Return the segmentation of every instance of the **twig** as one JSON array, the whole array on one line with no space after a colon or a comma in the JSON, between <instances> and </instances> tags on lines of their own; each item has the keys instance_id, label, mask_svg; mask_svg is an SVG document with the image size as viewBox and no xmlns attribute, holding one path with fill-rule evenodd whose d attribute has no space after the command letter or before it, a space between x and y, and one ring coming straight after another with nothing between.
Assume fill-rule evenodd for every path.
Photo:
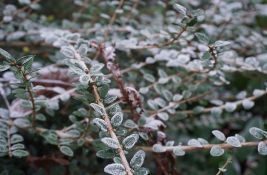
<instances>
[{"instance_id":1,"label":"twig","mask_svg":"<svg viewBox=\"0 0 267 175\"><path fill-rule=\"evenodd\" d=\"M118 147L117 150L120 157L123 165L125 169L127 175L133 175L133 172L132 174L131 169L125 155L123 150L120 144L118 144ZM106 112L106 110L104 110L104 114L103 117L107 125L107 128L110 135L112 139L113 139L118 143L119 143L117 136L114 131L111 124L109 117ZM105 109L103 103L102 104L101 99L97 89L97 87L94 83L92 86L93 90L93 93L96 99L96 103L101 106Z\"/></svg>"},{"instance_id":2,"label":"twig","mask_svg":"<svg viewBox=\"0 0 267 175\"><path fill-rule=\"evenodd\" d=\"M265 95L267 95L267 91L264 92L266 93L264 93L260 96L251 96L241 100L239 100L235 102L232 103L234 103L238 106L242 105L243 100L252 100L252 101L257 99ZM205 113L212 112L210 111L214 108L223 109L221 110L225 109L226 105L227 104L224 104L220 106L212 107L204 108L201 112L201 113ZM193 111L193 110L186 110L182 111L179 111L179 113L189 114L188 115L195 113Z\"/></svg>"},{"instance_id":3,"label":"twig","mask_svg":"<svg viewBox=\"0 0 267 175\"><path fill-rule=\"evenodd\" d=\"M113 13L113 14L109 22L108 28L107 29L104 34L104 35L106 39L109 33L109 30L112 25L116 19L117 15L117 11L122 8L124 1L125 0L120 0L119 4Z\"/></svg>"},{"instance_id":4,"label":"twig","mask_svg":"<svg viewBox=\"0 0 267 175\"><path fill-rule=\"evenodd\" d=\"M171 151L176 148L178 147L184 151L186 152L190 152L200 150L209 150L214 146L218 146L224 149L230 149L237 148L229 144L225 143L222 144L208 144L201 146L203 147L191 146L184 145L178 146L163 146L163 148L167 151ZM241 143L241 147L254 147L258 145L260 143L258 142L243 142L245 143ZM147 152L153 152L152 147L141 146L140 148ZM265 143L267 143L267 140L262 141Z\"/></svg>"},{"instance_id":5,"label":"twig","mask_svg":"<svg viewBox=\"0 0 267 175\"><path fill-rule=\"evenodd\" d=\"M219 171L215 174L218 175L219 175L224 172L224 171L228 165L229 164L232 162L232 158L233 157L229 156L224 164L220 169L219 167Z\"/></svg>"}]
</instances>

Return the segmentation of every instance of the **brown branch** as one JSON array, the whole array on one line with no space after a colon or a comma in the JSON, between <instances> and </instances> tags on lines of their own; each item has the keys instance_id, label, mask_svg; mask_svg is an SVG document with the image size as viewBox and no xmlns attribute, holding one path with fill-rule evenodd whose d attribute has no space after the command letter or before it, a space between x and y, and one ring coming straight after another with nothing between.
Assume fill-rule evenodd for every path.
<instances>
[{"instance_id":1,"label":"brown branch","mask_svg":"<svg viewBox=\"0 0 267 175\"><path fill-rule=\"evenodd\" d=\"M109 22L108 28L107 29L104 34L105 38L107 38L107 35L108 37L110 27L111 27L116 19L117 15L117 11L122 8L124 1L125 0L120 0L119 4L113 13L113 14Z\"/></svg>"},{"instance_id":2,"label":"brown branch","mask_svg":"<svg viewBox=\"0 0 267 175\"><path fill-rule=\"evenodd\" d=\"M133 120L136 121L138 121L141 116L140 115L136 110L138 107L142 109L142 106L140 96L138 92L133 88L126 87L126 86L122 78L122 73L118 64L115 59L115 50L112 46L112 50L107 53L107 49L105 48L103 44L99 44L97 48L104 59L107 69L110 71L113 76L122 95L124 101L126 101L130 108Z\"/></svg>"},{"instance_id":3,"label":"brown branch","mask_svg":"<svg viewBox=\"0 0 267 175\"><path fill-rule=\"evenodd\" d=\"M201 150L209 150L214 146L218 146L224 149L230 149L237 148L229 144L225 143L222 144L208 144L201 146L203 147L191 146L184 145L178 146L162 146L164 147L166 151L171 151L176 148L178 147L184 151L187 152L189 152ZM241 147L254 147L258 145L260 143L258 142L243 142L245 143L241 143ZM141 146L140 148L147 152L153 152L152 147ZM267 140L262 141L267 144Z\"/></svg>"},{"instance_id":4,"label":"brown branch","mask_svg":"<svg viewBox=\"0 0 267 175\"><path fill-rule=\"evenodd\" d=\"M251 96L241 100L239 100L235 102L232 103L236 103L237 107L238 106L242 105L242 101L245 100L252 100L252 101L257 99L265 95L267 95L267 91L264 92L266 93L264 93L260 96ZM224 110L226 105L224 103L224 105L213 107L204 108L201 112L201 113L205 113L212 112L210 111L214 108L218 108L223 110L223 108ZM182 113L190 115L194 113L193 110L185 110L183 111L179 111L179 113Z\"/></svg>"},{"instance_id":5,"label":"brown branch","mask_svg":"<svg viewBox=\"0 0 267 175\"><path fill-rule=\"evenodd\" d=\"M157 114L161 112L163 112L177 105L178 104L183 104L183 103L195 101L210 93L210 91L203 93L187 99L176 101L169 103L170 104L158 110L149 116L150 117L156 117Z\"/></svg>"},{"instance_id":6,"label":"brown branch","mask_svg":"<svg viewBox=\"0 0 267 175\"><path fill-rule=\"evenodd\" d=\"M118 146L117 150L120 157L123 165L125 169L127 175L133 175L133 172L132 174L131 169L125 155L121 145L119 143ZM109 117L106 112L106 110L104 110L104 114L103 117L107 125L107 129L112 139L114 139L118 144L119 142L119 141L116 134L115 133L112 127ZM93 93L96 99L96 103L102 107L104 108L104 106L101 100L100 96L98 92L97 87L94 83L92 86L93 90Z\"/></svg>"}]
</instances>

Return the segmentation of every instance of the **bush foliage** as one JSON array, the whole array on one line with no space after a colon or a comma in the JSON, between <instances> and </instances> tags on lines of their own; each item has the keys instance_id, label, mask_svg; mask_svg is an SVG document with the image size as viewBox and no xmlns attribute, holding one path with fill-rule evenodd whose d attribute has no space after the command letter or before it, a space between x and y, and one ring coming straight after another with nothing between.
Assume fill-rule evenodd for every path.
<instances>
[{"instance_id":1,"label":"bush foliage","mask_svg":"<svg viewBox=\"0 0 267 175\"><path fill-rule=\"evenodd\" d=\"M237 175L267 175L266 163L267 147L266 105L267 83L267 6L266 1L256 0L237 1L231 0L190 0L186 1L170 0L64 0L60 1L46 0L2 0L0 4L0 98L0 175L34 174L39 175L97 174L134 175L156 174L161 175L218 174Z\"/></svg>"}]
</instances>

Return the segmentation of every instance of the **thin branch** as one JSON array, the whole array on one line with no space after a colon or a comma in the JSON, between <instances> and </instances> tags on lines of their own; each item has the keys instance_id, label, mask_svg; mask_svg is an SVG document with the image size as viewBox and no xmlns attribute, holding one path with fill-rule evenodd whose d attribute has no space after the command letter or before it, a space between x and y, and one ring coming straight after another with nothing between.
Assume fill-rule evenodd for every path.
<instances>
[{"instance_id":1,"label":"thin branch","mask_svg":"<svg viewBox=\"0 0 267 175\"><path fill-rule=\"evenodd\" d=\"M118 147L117 150L120 157L123 165L127 174L128 175L133 175L133 172L132 174L131 169L127 160L124 152L120 144L118 144ZM118 143L119 143L117 136L114 131L112 127L111 122L108 115L107 116L106 110L104 110L104 114L103 117L107 125L107 129L112 139L113 139ZM101 99L97 89L97 87L94 83L92 87L93 89L93 93L96 99L96 103L101 106L105 109L103 104L101 101Z\"/></svg>"},{"instance_id":2,"label":"thin branch","mask_svg":"<svg viewBox=\"0 0 267 175\"><path fill-rule=\"evenodd\" d=\"M183 103L195 101L210 93L210 91L203 93L187 99L176 101L170 103L166 106L158 110L149 116L150 117L156 117L158 113L163 112L171 108L172 108L178 104L183 104Z\"/></svg>"},{"instance_id":3,"label":"thin branch","mask_svg":"<svg viewBox=\"0 0 267 175\"><path fill-rule=\"evenodd\" d=\"M219 167L219 171L215 174L217 175L221 175L220 174L225 172L223 171L227 169L226 168L228 165L229 164L232 162L232 158L233 157L229 156L224 164L220 169Z\"/></svg>"},{"instance_id":4,"label":"thin branch","mask_svg":"<svg viewBox=\"0 0 267 175\"><path fill-rule=\"evenodd\" d=\"M214 146L218 146L222 148L223 149L230 149L237 148L229 144L225 143L222 144L208 144L201 146L203 147L193 146L184 145L174 146L163 146L163 148L167 151L171 151L176 148L178 147L179 148L186 152L189 152L201 150L209 150ZM241 143L241 147L254 147L258 145L260 143L258 142L243 142L245 143ZM151 152L153 151L152 147L141 146L140 148L147 152ZM262 141L266 144L267 144L267 140Z\"/></svg>"},{"instance_id":5,"label":"thin branch","mask_svg":"<svg viewBox=\"0 0 267 175\"><path fill-rule=\"evenodd\" d=\"M122 8L123 4L124 4L124 0L120 0L119 4L113 13L113 14L109 22L108 28L106 30L104 34L105 38L107 38L107 35L108 37L110 27L112 26L116 19L117 15L117 11Z\"/></svg>"},{"instance_id":6,"label":"thin branch","mask_svg":"<svg viewBox=\"0 0 267 175\"><path fill-rule=\"evenodd\" d=\"M263 96L267 95L267 91L265 91L262 95L258 96L251 96L241 100L235 101L237 102L231 102L234 103L238 106L242 105L243 100L249 100L253 101ZM225 109L226 105L227 104L222 104L224 105L218 106L205 108L200 112L203 113L207 113L211 112L213 108L217 108L222 110ZM193 114L195 112L192 110L186 110L182 111L179 111L179 113L181 113L189 115Z\"/></svg>"}]
</instances>

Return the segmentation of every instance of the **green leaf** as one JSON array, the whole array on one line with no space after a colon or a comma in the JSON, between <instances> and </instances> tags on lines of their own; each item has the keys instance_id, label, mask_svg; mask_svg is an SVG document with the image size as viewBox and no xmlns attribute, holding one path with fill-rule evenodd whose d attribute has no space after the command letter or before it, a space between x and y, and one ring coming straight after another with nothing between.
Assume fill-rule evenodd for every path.
<instances>
[{"instance_id":1,"label":"green leaf","mask_svg":"<svg viewBox=\"0 0 267 175\"><path fill-rule=\"evenodd\" d=\"M123 113L121 112L119 112L115 114L111 119L111 124L114 126L120 126L123 120Z\"/></svg>"},{"instance_id":2,"label":"green leaf","mask_svg":"<svg viewBox=\"0 0 267 175\"><path fill-rule=\"evenodd\" d=\"M258 146L258 150L259 154L263 155L267 155L267 146L265 142L261 141L262 142L259 142Z\"/></svg>"},{"instance_id":3,"label":"green leaf","mask_svg":"<svg viewBox=\"0 0 267 175\"><path fill-rule=\"evenodd\" d=\"M119 148L119 143L115 140L111 138L107 137L105 137L101 139L102 142L109 147L112 148L116 149Z\"/></svg>"},{"instance_id":4,"label":"green leaf","mask_svg":"<svg viewBox=\"0 0 267 175\"><path fill-rule=\"evenodd\" d=\"M93 64L91 68L90 67L90 71L92 74L95 73L99 72L104 66L104 64L100 63L96 63L98 64Z\"/></svg>"},{"instance_id":5,"label":"green leaf","mask_svg":"<svg viewBox=\"0 0 267 175\"><path fill-rule=\"evenodd\" d=\"M92 123L96 125L103 131L107 131L107 126L106 122L102 119L98 118L94 118L96 119L93 119Z\"/></svg>"},{"instance_id":6,"label":"green leaf","mask_svg":"<svg viewBox=\"0 0 267 175\"><path fill-rule=\"evenodd\" d=\"M24 118L16 118L18 119L14 120L14 124L18 127L22 128L26 128L30 126L31 124L29 120Z\"/></svg>"},{"instance_id":7,"label":"green leaf","mask_svg":"<svg viewBox=\"0 0 267 175\"><path fill-rule=\"evenodd\" d=\"M103 98L107 95L109 88L110 87L106 84L104 85L102 85L102 86L98 88L100 96Z\"/></svg>"},{"instance_id":8,"label":"green leaf","mask_svg":"<svg viewBox=\"0 0 267 175\"><path fill-rule=\"evenodd\" d=\"M0 72L2 72L7 70L11 67L8 65L0 65Z\"/></svg>"},{"instance_id":9,"label":"green leaf","mask_svg":"<svg viewBox=\"0 0 267 175\"><path fill-rule=\"evenodd\" d=\"M25 69L25 70L29 70L31 67L33 62L34 56L32 55L25 57L25 61L24 59L22 63Z\"/></svg>"},{"instance_id":10,"label":"green leaf","mask_svg":"<svg viewBox=\"0 0 267 175\"><path fill-rule=\"evenodd\" d=\"M73 152L71 148L67 146L60 146L60 151L64 154L70 157L72 157L74 153Z\"/></svg>"},{"instance_id":11,"label":"green leaf","mask_svg":"<svg viewBox=\"0 0 267 175\"><path fill-rule=\"evenodd\" d=\"M160 144L154 144L152 148L153 151L157 153L159 153L166 152L166 148Z\"/></svg>"},{"instance_id":12,"label":"green leaf","mask_svg":"<svg viewBox=\"0 0 267 175\"><path fill-rule=\"evenodd\" d=\"M12 150L12 155L16 157L20 157L19 158L28 156L29 154L29 152L24 150L14 150L13 152Z\"/></svg>"},{"instance_id":13,"label":"green leaf","mask_svg":"<svg viewBox=\"0 0 267 175\"><path fill-rule=\"evenodd\" d=\"M176 11L185 16L186 16L187 10L184 6L181 5L176 3L177 4L173 4L175 5L173 6Z\"/></svg>"},{"instance_id":14,"label":"green leaf","mask_svg":"<svg viewBox=\"0 0 267 175\"><path fill-rule=\"evenodd\" d=\"M195 17L191 19L187 24L189 27L190 25L190 27L195 25L196 23L197 25L198 19L197 21L197 17Z\"/></svg>"},{"instance_id":15,"label":"green leaf","mask_svg":"<svg viewBox=\"0 0 267 175\"><path fill-rule=\"evenodd\" d=\"M108 159L113 158L116 154L113 150L109 149L104 149L106 150L101 150L96 153L96 156L101 158L104 159Z\"/></svg>"},{"instance_id":16,"label":"green leaf","mask_svg":"<svg viewBox=\"0 0 267 175\"><path fill-rule=\"evenodd\" d=\"M91 103L90 106L97 112L101 115L104 115L105 111L103 107L104 106L99 105L95 103Z\"/></svg>"},{"instance_id":17,"label":"green leaf","mask_svg":"<svg viewBox=\"0 0 267 175\"><path fill-rule=\"evenodd\" d=\"M25 146L23 144L20 143L12 145L10 149L13 150L20 150L25 149Z\"/></svg>"},{"instance_id":18,"label":"green leaf","mask_svg":"<svg viewBox=\"0 0 267 175\"><path fill-rule=\"evenodd\" d=\"M138 125L132 120L128 119L124 122L124 126L127 128L133 129L134 128L138 128Z\"/></svg>"},{"instance_id":19,"label":"green leaf","mask_svg":"<svg viewBox=\"0 0 267 175\"><path fill-rule=\"evenodd\" d=\"M104 172L112 175L121 175L125 174L125 169L123 165L122 164L115 163L107 165L104 169Z\"/></svg>"},{"instance_id":20,"label":"green leaf","mask_svg":"<svg viewBox=\"0 0 267 175\"><path fill-rule=\"evenodd\" d=\"M137 175L148 175L149 174L149 170L146 168L142 168L144 167L141 168L137 170L136 170L134 174Z\"/></svg>"},{"instance_id":21,"label":"green leaf","mask_svg":"<svg viewBox=\"0 0 267 175\"><path fill-rule=\"evenodd\" d=\"M233 136L231 136L227 138L226 141L226 142L234 147L241 147L241 143L240 143L239 139Z\"/></svg>"},{"instance_id":22,"label":"green leaf","mask_svg":"<svg viewBox=\"0 0 267 175\"><path fill-rule=\"evenodd\" d=\"M6 51L0 48L0 54L4 57L9 60L14 60L14 58Z\"/></svg>"},{"instance_id":23,"label":"green leaf","mask_svg":"<svg viewBox=\"0 0 267 175\"><path fill-rule=\"evenodd\" d=\"M210 40L208 36L206 34L202 33L195 33L195 35L200 42L204 44L208 44Z\"/></svg>"},{"instance_id":24,"label":"green leaf","mask_svg":"<svg viewBox=\"0 0 267 175\"><path fill-rule=\"evenodd\" d=\"M15 134L11 136L11 141L10 139L11 144L13 144L21 142L24 140L22 136L17 134Z\"/></svg>"},{"instance_id":25,"label":"green leaf","mask_svg":"<svg viewBox=\"0 0 267 175\"><path fill-rule=\"evenodd\" d=\"M128 136L122 141L122 143L126 149L131 149L135 144L138 140L139 139L139 135L137 134L132 134Z\"/></svg>"},{"instance_id":26,"label":"green leaf","mask_svg":"<svg viewBox=\"0 0 267 175\"><path fill-rule=\"evenodd\" d=\"M130 164L132 168L137 169L141 168L142 164L143 165L145 157L145 152L142 150L140 150L136 152L132 158L130 162Z\"/></svg>"},{"instance_id":27,"label":"green leaf","mask_svg":"<svg viewBox=\"0 0 267 175\"><path fill-rule=\"evenodd\" d=\"M223 155L224 153L224 149L220 148L222 147L216 145L212 146L212 147L210 151L211 156L217 157Z\"/></svg>"},{"instance_id":28,"label":"green leaf","mask_svg":"<svg viewBox=\"0 0 267 175\"><path fill-rule=\"evenodd\" d=\"M204 53L201 58L201 59L206 60L210 59L211 57L210 53L208 52L210 51L208 51L204 52Z\"/></svg>"},{"instance_id":29,"label":"green leaf","mask_svg":"<svg viewBox=\"0 0 267 175\"><path fill-rule=\"evenodd\" d=\"M185 155L185 151L180 147L182 146L178 146L173 149L173 154L177 156L184 156Z\"/></svg>"},{"instance_id":30,"label":"green leaf","mask_svg":"<svg viewBox=\"0 0 267 175\"><path fill-rule=\"evenodd\" d=\"M216 138L222 141L225 141L226 137L225 137L224 133L220 132L222 131L217 130L213 130L212 133Z\"/></svg>"}]
</instances>

